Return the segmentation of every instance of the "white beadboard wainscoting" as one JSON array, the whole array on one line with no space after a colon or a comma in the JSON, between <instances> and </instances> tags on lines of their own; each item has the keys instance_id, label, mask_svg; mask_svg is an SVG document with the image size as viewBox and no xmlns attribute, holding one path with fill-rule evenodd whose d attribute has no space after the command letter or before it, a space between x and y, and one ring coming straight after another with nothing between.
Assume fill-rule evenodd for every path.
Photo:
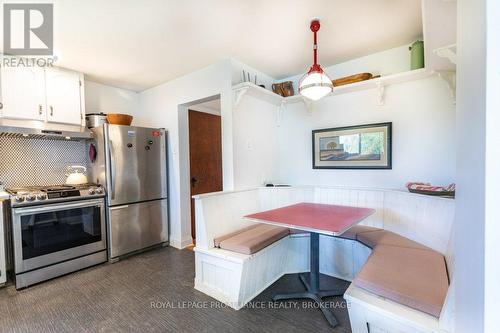
<instances>
[{"instance_id":1,"label":"white beadboard wainscoting","mask_svg":"<svg viewBox=\"0 0 500 333\"><path fill-rule=\"evenodd\" d=\"M195 288L238 310L285 274L309 271L309 234L292 234L252 255L245 255L213 247L213 239L253 224L243 218L244 215L302 202L310 202L345 205L373 208L378 211L361 224L387 229L423 244L445 255L452 279L453 256L450 238L454 216L454 199L424 196L395 190L360 188L299 186L278 188L269 187L244 190L213 193L195 196L197 242L195 250L196 262ZM350 320L366 320L366 316L397 322L392 327L420 328L422 332L444 332L454 312L452 298L454 289L450 288L441 318L438 319L390 301L381 301L377 296L366 297L360 302L355 295L365 296L351 285L349 300L357 310L358 317L352 312ZM349 281L353 280L371 253L371 249L356 241L334 237L320 236L320 272ZM390 308L395 311L390 319L382 312L373 309L373 304L379 302L385 306L390 303Z\"/></svg>"}]
</instances>

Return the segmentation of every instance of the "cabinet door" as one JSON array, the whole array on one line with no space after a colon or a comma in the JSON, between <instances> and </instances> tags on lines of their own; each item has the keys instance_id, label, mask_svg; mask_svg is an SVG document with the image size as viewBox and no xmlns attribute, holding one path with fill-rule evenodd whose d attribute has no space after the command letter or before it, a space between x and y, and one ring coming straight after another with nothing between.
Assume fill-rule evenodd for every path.
<instances>
[{"instance_id":1,"label":"cabinet door","mask_svg":"<svg viewBox=\"0 0 500 333\"><path fill-rule=\"evenodd\" d=\"M45 94L44 73L42 68L36 67L11 67L1 66L1 102L4 107L0 110L4 118L20 119L41 120L45 120Z\"/></svg>"},{"instance_id":2,"label":"cabinet door","mask_svg":"<svg viewBox=\"0 0 500 333\"><path fill-rule=\"evenodd\" d=\"M46 84L47 112L47 121L52 122L71 124L76 124L80 125L82 122L81 96L80 89L80 73L56 68L51 68L45 70Z\"/></svg>"}]
</instances>

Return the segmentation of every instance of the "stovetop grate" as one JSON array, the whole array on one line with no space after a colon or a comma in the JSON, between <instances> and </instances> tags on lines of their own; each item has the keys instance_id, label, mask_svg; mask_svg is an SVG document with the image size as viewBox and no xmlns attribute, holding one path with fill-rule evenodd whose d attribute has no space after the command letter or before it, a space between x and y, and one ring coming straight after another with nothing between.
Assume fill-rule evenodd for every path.
<instances>
[{"instance_id":1,"label":"stovetop grate","mask_svg":"<svg viewBox=\"0 0 500 333\"><path fill-rule=\"evenodd\" d=\"M9 193L15 195L15 194L33 192L52 192L70 190L78 190L87 189L93 187L100 187L100 185L93 183L86 183L88 184L74 185L54 185L34 186L30 186L11 188L4 189Z\"/></svg>"}]
</instances>

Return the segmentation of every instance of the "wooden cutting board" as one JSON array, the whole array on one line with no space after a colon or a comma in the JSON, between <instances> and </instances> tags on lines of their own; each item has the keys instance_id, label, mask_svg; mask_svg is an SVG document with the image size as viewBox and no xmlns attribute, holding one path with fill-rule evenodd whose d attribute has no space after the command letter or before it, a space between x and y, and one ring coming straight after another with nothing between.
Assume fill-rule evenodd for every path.
<instances>
[{"instance_id":1,"label":"wooden cutting board","mask_svg":"<svg viewBox=\"0 0 500 333\"><path fill-rule=\"evenodd\" d=\"M333 86L339 86L353 83L371 79L374 76L370 73L361 73L353 75L344 77L333 80L332 79Z\"/></svg>"}]
</instances>

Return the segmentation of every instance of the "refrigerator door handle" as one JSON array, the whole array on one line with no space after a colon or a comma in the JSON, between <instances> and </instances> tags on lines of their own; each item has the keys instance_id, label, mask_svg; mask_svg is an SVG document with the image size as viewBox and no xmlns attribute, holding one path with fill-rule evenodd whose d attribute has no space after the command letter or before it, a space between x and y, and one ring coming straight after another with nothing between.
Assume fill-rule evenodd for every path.
<instances>
[{"instance_id":1,"label":"refrigerator door handle","mask_svg":"<svg viewBox=\"0 0 500 333\"><path fill-rule=\"evenodd\" d=\"M112 201L115 197L115 173L116 175L115 168L115 164L113 161L113 157L114 153L113 144L112 140L109 140L109 158L110 172L110 176L111 196Z\"/></svg>"}]
</instances>

